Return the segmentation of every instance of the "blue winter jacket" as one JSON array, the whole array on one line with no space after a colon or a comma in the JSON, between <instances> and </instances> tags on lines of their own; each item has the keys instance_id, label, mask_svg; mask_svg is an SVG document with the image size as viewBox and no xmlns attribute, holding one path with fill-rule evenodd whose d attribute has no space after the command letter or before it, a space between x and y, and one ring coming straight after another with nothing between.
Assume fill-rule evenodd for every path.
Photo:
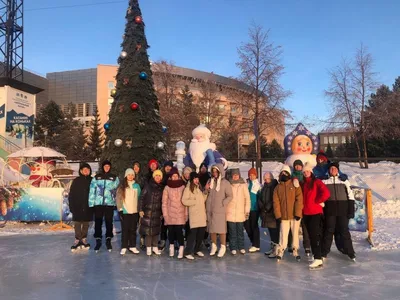
<instances>
[{"instance_id":1,"label":"blue winter jacket","mask_svg":"<svg viewBox=\"0 0 400 300\"><path fill-rule=\"evenodd\" d=\"M257 184L256 190L258 191L253 191L252 193L253 186L253 182L250 180L248 180L248 188L250 195L251 206L250 210L253 211L257 211L259 210L258 203L258 199L260 188L258 187L261 187L257 180L256 182ZM255 192L257 193L254 193Z\"/></svg>"},{"instance_id":2,"label":"blue winter jacket","mask_svg":"<svg viewBox=\"0 0 400 300\"><path fill-rule=\"evenodd\" d=\"M109 173L97 173L91 182L89 196L89 207L100 206L116 206L116 191L119 184L119 180L117 176L113 174Z\"/></svg>"}]
</instances>

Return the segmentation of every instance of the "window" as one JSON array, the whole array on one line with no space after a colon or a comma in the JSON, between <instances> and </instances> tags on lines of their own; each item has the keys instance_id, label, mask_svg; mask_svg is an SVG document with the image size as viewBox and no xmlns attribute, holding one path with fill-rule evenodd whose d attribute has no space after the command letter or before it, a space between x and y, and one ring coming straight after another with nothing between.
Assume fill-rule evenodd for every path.
<instances>
[{"instance_id":1,"label":"window","mask_svg":"<svg viewBox=\"0 0 400 300\"><path fill-rule=\"evenodd\" d=\"M333 144L333 139L334 141L333 137L334 136L329 136L329 144Z\"/></svg>"},{"instance_id":2,"label":"window","mask_svg":"<svg viewBox=\"0 0 400 300\"><path fill-rule=\"evenodd\" d=\"M108 89L113 89L114 87L114 82L113 81L109 81L108 84Z\"/></svg>"},{"instance_id":3,"label":"window","mask_svg":"<svg viewBox=\"0 0 400 300\"><path fill-rule=\"evenodd\" d=\"M323 139L323 144L328 144L328 137L325 136Z\"/></svg>"},{"instance_id":4,"label":"window","mask_svg":"<svg viewBox=\"0 0 400 300\"><path fill-rule=\"evenodd\" d=\"M338 138L338 136L334 136L334 144L338 144L339 143Z\"/></svg>"},{"instance_id":5,"label":"window","mask_svg":"<svg viewBox=\"0 0 400 300\"><path fill-rule=\"evenodd\" d=\"M224 111L225 109L225 105L221 104L218 105L218 110L220 111Z\"/></svg>"},{"instance_id":6,"label":"window","mask_svg":"<svg viewBox=\"0 0 400 300\"><path fill-rule=\"evenodd\" d=\"M346 136L342 136L342 142L341 140L342 144L344 144L346 143Z\"/></svg>"},{"instance_id":7,"label":"window","mask_svg":"<svg viewBox=\"0 0 400 300\"><path fill-rule=\"evenodd\" d=\"M86 103L85 106L85 115L86 117L90 116L90 103Z\"/></svg>"},{"instance_id":8,"label":"window","mask_svg":"<svg viewBox=\"0 0 400 300\"><path fill-rule=\"evenodd\" d=\"M85 127L90 127L90 121L85 121Z\"/></svg>"},{"instance_id":9,"label":"window","mask_svg":"<svg viewBox=\"0 0 400 300\"><path fill-rule=\"evenodd\" d=\"M78 104L77 111L77 115L78 117L82 117L85 115L83 114L84 108L84 104L82 103L83 104Z\"/></svg>"}]
</instances>

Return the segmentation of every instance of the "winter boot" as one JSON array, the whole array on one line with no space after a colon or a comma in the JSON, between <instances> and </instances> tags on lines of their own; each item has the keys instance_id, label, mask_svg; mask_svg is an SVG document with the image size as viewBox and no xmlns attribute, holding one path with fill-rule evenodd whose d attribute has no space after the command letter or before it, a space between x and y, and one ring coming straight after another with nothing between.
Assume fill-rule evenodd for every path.
<instances>
[{"instance_id":1,"label":"winter boot","mask_svg":"<svg viewBox=\"0 0 400 300\"><path fill-rule=\"evenodd\" d=\"M182 259L184 255L184 246L180 246L179 249L178 255L178 259Z\"/></svg>"},{"instance_id":2,"label":"winter boot","mask_svg":"<svg viewBox=\"0 0 400 300\"><path fill-rule=\"evenodd\" d=\"M135 247L130 247L129 250L131 252L134 254L139 254L140 253L138 249Z\"/></svg>"},{"instance_id":3,"label":"winter boot","mask_svg":"<svg viewBox=\"0 0 400 300\"><path fill-rule=\"evenodd\" d=\"M267 251L266 250L265 255L269 256L270 254L275 252L275 243L271 242L270 245L270 250Z\"/></svg>"},{"instance_id":4,"label":"winter boot","mask_svg":"<svg viewBox=\"0 0 400 300\"><path fill-rule=\"evenodd\" d=\"M100 238L96 238L96 244L94 249L96 252L97 253L100 249L102 245L102 239Z\"/></svg>"},{"instance_id":5,"label":"winter boot","mask_svg":"<svg viewBox=\"0 0 400 300\"><path fill-rule=\"evenodd\" d=\"M106 247L109 252L113 251L112 250L111 239L109 236L107 239L106 237Z\"/></svg>"},{"instance_id":6,"label":"winter boot","mask_svg":"<svg viewBox=\"0 0 400 300\"><path fill-rule=\"evenodd\" d=\"M212 243L211 247L210 256L214 256L216 253L217 249L217 245L213 243Z\"/></svg>"},{"instance_id":7,"label":"winter boot","mask_svg":"<svg viewBox=\"0 0 400 300\"><path fill-rule=\"evenodd\" d=\"M147 246L146 251L147 256L151 256L152 254L152 247L148 247Z\"/></svg>"},{"instance_id":8,"label":"winter boot","mask_svg":"<svg viewBox=\"0 0 400 300\"><path fill-rule=\"evenodd\" d=\"M301 260L301 258L298 252L298 249L294 248L293 248L292 254L298 262L299 261Z\"/></svg>"},{"instance_id":9,"label":"winter boot","mask_svg":"<svg viewBox=\"0 0 400 300\"><path fill-rule=\"evenodd\" d=\"M88 243L86 238L83 238L81 242L81 249L89 250L90 248L90 244Z\"/></svg>"},{"instance_id":10,"label":"winter boot","mask_svg":"<svg viewBox=\"0 0 400 300\"><path fill-rule=\"evenodd\" d=\"M74 243L71 247L71 252L75 252L81 245L81 244L80 240L76 239L75 239Z\"/></svg>"},{"instance_id":11,"label":"winter boot","mask_svg":"<svg viewBox=\"0 0 400 300\"><path fill-rule=\"evenodd\" d=\"M152 249L154 254L159 255L161 255L161 252L158 247L153 247Z\"/></svg>"},{"instance_id":12,"label":"winter boot","mask_svg":"<svg viewBox=\"0 0 400 300\"><path fill-rule=\"evenodd\" d=\"M175 252L175 248L173 244L172 243L169 247L169 255L170 257L174 257Z\"/></svg>"},{"instance_id":13,"label":"winter boot","mask_svg":"<svg viewBox=\"0 0 400 300\"><path fill-rule=\"evenodd\" d=\"M273 250L268 256L268 258L276 258L277 256L277 252L278 246L277 244L273 244L273 249L271 250Z\"/></svg>"},{"instance_id":14,"label":"winter boot","mask_svg":"<svg viewBox=\"0 0 400 300\"><path fill-rule=\"evenodd\" d=\"M284 254L284 250L280 248L278 248L276 252L276 258L278 262L281 260L282 260Z\"/></svg>"},{"instance_id":15,"label":"winter boot","mask_svg":"<svg viewBox=\"0 0 400 300\"><path fill-rule=\"evenodd\" d=\"M316 259L309 265L309 269L312 270L319 269L323 267L323 263L322 259Z\"/></svg>"},{"instance_id":16,"label":"winter boot","mask_svg":"<svg viewBox=\"0 0 400 300\"><path fill-rule=\"evenodd\" d=\"M220 248L217 256L220 258L221 258L225 255L226 251L226 247L225 245L221 245L221 246Z\"/></svg>"}]
</instances>

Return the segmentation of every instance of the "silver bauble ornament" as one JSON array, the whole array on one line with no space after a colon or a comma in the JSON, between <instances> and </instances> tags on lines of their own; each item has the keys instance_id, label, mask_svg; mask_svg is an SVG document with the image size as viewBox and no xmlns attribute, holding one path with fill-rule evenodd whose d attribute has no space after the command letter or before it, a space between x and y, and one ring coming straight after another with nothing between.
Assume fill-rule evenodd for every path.
<instances>
[{"instance_id":1,"label":"silver bauble ornament","mask_svg":"<svg viewBox=\"0 0 400 300\"><path fill-rule=\"evenodd\" d=\"M126 51L122 51L120 54L121 59L122 58L126 58L127 56L127 52Z\"/></svg>"},{"instance_id":2,"label":"silver bauble ornament","mask_svg":"<svg viewBox=\"0 0 400 300\"><path fill-rule=\"evenodd\" d=\"M163 149L165 145L164 144L163 142L158 142L157 145L158 150L159 149Z\"/></svg>"},{"instance_id":3,"label":"silver bauble ornament","mask_svg":"<svg viewBox=\"0 0 400 300\"><path fill-rule=\"evenodd\" d=\"M123 142L121 139L117 139L114 141L114 145L117 147L118 147L122 146Z\"/></svg>"}]
</instances>

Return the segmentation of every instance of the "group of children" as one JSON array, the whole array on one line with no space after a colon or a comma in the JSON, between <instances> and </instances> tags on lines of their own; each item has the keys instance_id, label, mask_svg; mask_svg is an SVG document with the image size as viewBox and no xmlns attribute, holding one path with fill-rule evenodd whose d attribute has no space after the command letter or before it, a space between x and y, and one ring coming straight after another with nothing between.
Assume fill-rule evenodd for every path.
<instances>
[{"instance_id":1,"label":"group of children","mask_svg":"<svg viewBox=\"0 0 400 300\"><path fill-rule=\"evenodd\" d=\"M73 181L69 196L70 209L75 223L75 241L71 249L83 248L88 249L87 236L89 224L94 214L96 246L94 250L99 251L102 245L102 225L105 218L106 232L106 247L110 252L112 248L111 241L113 235L113 214L116 206L120 217L122 230L120 255L125 255L127 251L139 254L136 244L138 231L147 255L159 255L169 239L169 256L173 257L178 252L177 257L193 260L195 255L203 257L202 246L209 235L211 240L210 255L225 256L228 241L231 254L245 254L244 233L245 228L251 243L250 252L260 252L260 239L259 218L263 228L268 228L271 240L271 249L265 253L271 258L281 259L289 243L294 256L299 260L299 230L302 226L305 252L314 254L314 261L309 268L318 268L322 266L322 259L328 255L334 234L337 248L354 260L355 256L348 227L349 218L354 217L354 198L346 175L340 174L338 163L329 163L326 157L321 154L317 158L318 165L314 168L297 160L292 169L284 164L277 181L270 172L265 172L263 186L258 181L256 168L249 169L247 181L242 178L239 169L230 169L227 176L221 163L211 166L209 174L207 166L202 165L198 174L188 167L180 174L171 161L165 162L161 171L157 160L150 160L148 176L143 176L140 164L136 161L131 168L126 169L122 182L111 171L111 162L103 161L101 170L92 179L90 165L81 163L79 176ZM220 248L216 247L218 236L220 240ZM319 179L313 173L318 173Z\"/></svg>"}]
</instances>

